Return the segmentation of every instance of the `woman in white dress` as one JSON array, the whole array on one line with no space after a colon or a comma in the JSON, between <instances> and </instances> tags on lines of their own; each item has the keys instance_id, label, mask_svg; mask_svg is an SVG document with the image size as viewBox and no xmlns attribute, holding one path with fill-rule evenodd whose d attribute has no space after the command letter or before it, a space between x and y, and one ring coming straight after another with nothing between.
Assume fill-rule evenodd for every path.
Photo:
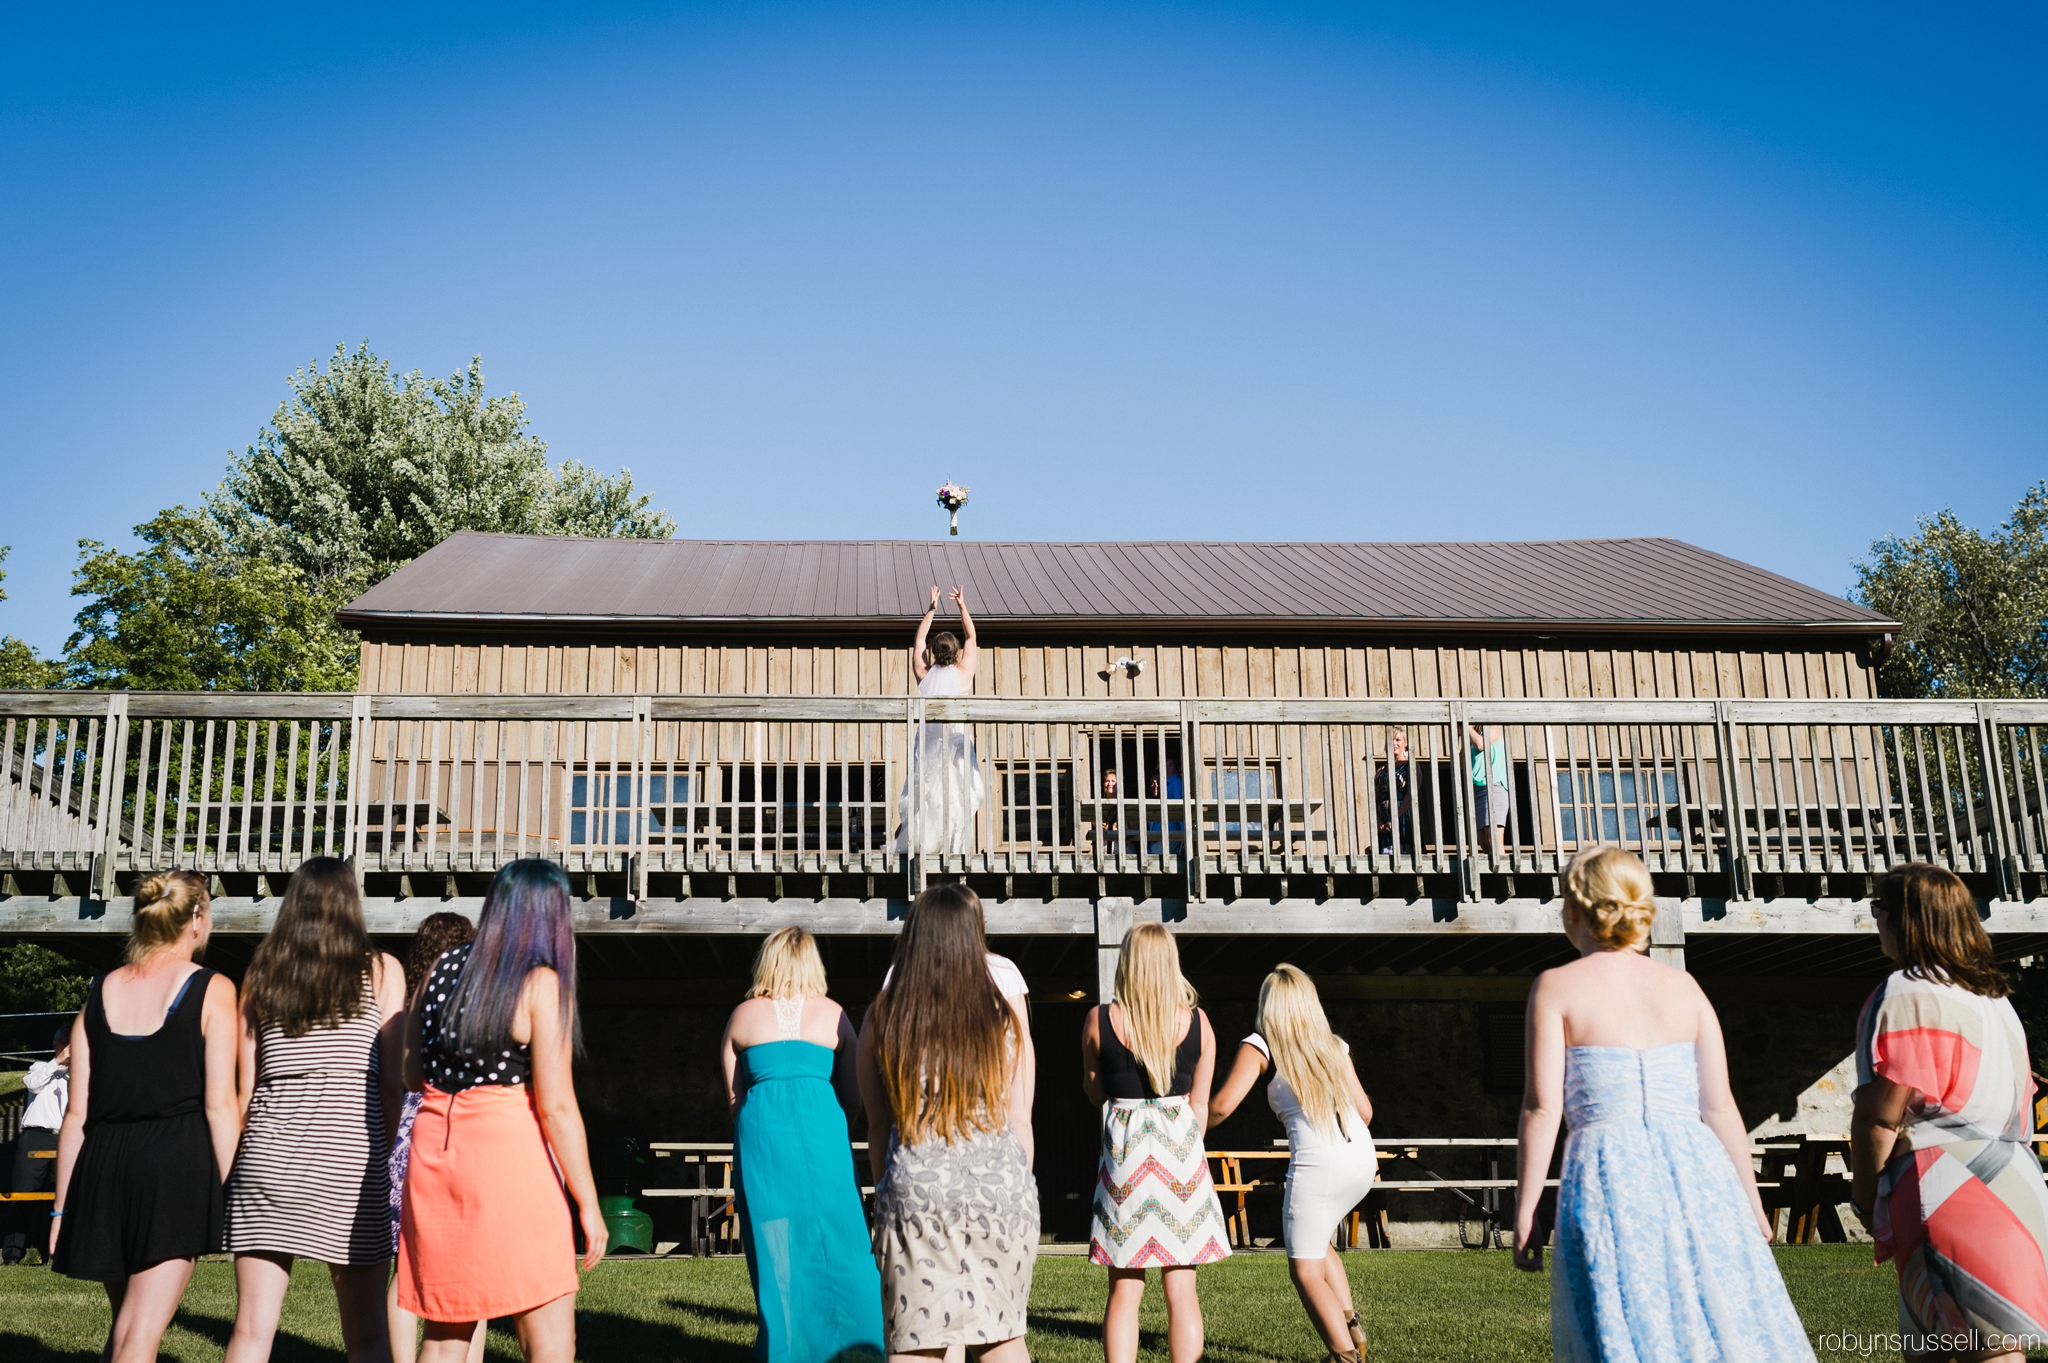
<instances>
[{"instance_id":1,"label":"woman in white dress","mask_svg":"<svg viewBox=\"0 0 2048 1363\"><path fill-rule=\"evenodd\" d=\"M1330 1361L1360 1363L1366 1343L1341 1258L1329 1252L1338 1223L1366 1197L1377 1174L1377 1156L1368 1127L1373 1110L1356 1074L1347 1043L1333 1034L1312 980L1297 967L1282 963L1262 982L1256 1032L1243 1040L1230 1075L1210 1102L1209 1127L1228 1118L1263 1074L1274 1071L1267 1090L1269 1105L1287 1127L1290 1157L1283 1198L1283 1231L1291 1277L1312 1320L1328 1347Z\"/></svg>"},{"instance_id":2,"label":"woman in white dress","mask_svg":"<svg viewBox=\"0 0 2048 1363\"><path fill-rule=\"evenodd\" d=\"M909 851L910 828L915 825L918 853L965 854L973 851L975 818L984 798L984 785L969 725L953 723L926 723L910 756L911 770L899 803L899 832L895 851ZM979 655L975 628L964 599L964 588L956 585L950 592L960 614L961 636L945 630L927 639L939 605L940 587L932 586L930 605L919 623L913 646L912 665L919 695L929 697L970 696ZM913 793L917 796L914 817L912 811Z\"/></svg>"}]
</instances>

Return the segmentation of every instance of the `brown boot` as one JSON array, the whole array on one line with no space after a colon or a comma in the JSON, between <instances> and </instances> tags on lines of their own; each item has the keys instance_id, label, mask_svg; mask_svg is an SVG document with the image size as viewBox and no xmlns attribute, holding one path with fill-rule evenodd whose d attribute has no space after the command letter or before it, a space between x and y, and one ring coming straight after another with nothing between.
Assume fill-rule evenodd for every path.
<instances>
[{"instance_id":1,"label":"brown boot","mask_svg":"<svg viewBox=\"0 0 2048 1363\"><path fill-rule=\"evenodd\" d=\"M1327 1354L1324 1363L1363 1363L1359 1351L1354 1350L1346 1353L1331 1352Z\"/></svg>"},{"instance_id":2,"label":"brown boot","mask_svg":"<svg viewBox=\"0 0 2048 1363\"><path fill-rule=\"evenodd\" d=\"M1355 1311L1347 1316L1346 1323L1354 1345L1354 1351L1358 1359L1363 1363L1367 1356L1367 1337Z\"/></svg>"}]
</instances>

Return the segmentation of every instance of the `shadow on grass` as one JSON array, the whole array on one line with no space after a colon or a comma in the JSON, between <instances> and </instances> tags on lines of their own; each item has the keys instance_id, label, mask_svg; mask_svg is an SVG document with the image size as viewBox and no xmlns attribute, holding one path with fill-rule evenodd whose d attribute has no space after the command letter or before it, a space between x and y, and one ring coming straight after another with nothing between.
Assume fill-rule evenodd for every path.
<instances>
[{"instance_id":1,"label":"shadow on grass","mask_svg":"<svg viewBox=\"0 0 2048 1363\"><path fill-rule=\"evenodd\" d=\"M344 1350L309 1340L291 1332L288 1324L281 1326L274 1338L270 1356L272 1363L347 1363ZM173 1321L173 1328L179 1328L208 1341L224 1353L233 1332L233 1318L181 1307ZM13 1356L0 1354L11 1363Z\"/></svg>"},{"instance_id":2,"label":"shadow on grass","mask_svg":"<svg viewBox=\"0 0 2048 1363\"><path fill-rule=\"evenodd\" d=\"M0 1357L11 1363L96 1363L100 1356L99 1349L63 1351L52 1348L34 1336L0 1330Z\"/></svg>"},{"instance_id":3,"label":"shadow on grass","mask_svg":"<svg viewBox=\"0 0 2048 1363\"><path fill-rule=\"evenodd\" d=\"M751 1330L757 1326L758 1316L753 1310L745 1310L681 1296L671 1296L662 1303L669 1309L705 1317L726 1324Z\"/></svg>"},{"instance_id":4,"label":"shadow on grass","mask_svg":"<svg viewBox=\"0 0 2048 1363\"><path fill-rule=\"evenodd\" d=\"M578 1311L577 1331L578 1356L627 1363L655 1363L660 1360L687 1359L695 1363L751 1363L753 1355L750 1345L694 1334L680 1324L649 1321L599 1310ZM666 1302L674 1310L753 1324L754 1315L679 1298Z\"/></svg>"}]
</instances>

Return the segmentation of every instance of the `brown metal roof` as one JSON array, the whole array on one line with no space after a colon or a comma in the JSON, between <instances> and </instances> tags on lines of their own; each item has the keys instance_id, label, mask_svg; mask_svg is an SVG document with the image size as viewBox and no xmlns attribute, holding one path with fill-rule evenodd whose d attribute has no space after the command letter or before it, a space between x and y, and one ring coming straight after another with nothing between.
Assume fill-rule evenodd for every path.
<instances>
[{"instance_id":1,"label":"brown metal roof","mask_svg":"<svg viewBox=\"0 0 2048 1363\"><path fill-rule=\"evenodd\" d=\"M932 584L963 583L978 621L1053 626L1193 623L1230 628L1300 626L1446 629L1868 634L1897 628L1881 615L1760 568L1669 538L1518 542L1346 543L630 540L462 533L452 536L352 602L338 617L355 628L444 625L594 628L784 627L806 623L840 629L899 624L922 613Z\"/></svg>"}]
</instances>

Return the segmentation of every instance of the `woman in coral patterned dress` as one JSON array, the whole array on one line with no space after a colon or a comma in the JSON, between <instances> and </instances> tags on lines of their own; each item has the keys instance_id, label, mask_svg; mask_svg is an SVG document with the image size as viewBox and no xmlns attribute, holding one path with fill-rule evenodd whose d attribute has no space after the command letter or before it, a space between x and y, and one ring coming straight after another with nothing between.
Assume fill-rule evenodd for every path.
<instances>
[{"instance_id":1,"label":"woman in coral patterned dress","mask_svg":"<svg viewBox=\"0 0 2048 1363\"><path fill-rule=\"evenodd\" d=\"M1884 954L1901 966L1870 996L1859 1022L1857 1054L1859 1078L1852 1138L1854 1204L1874 1233L1877 1261L1894 1260L1900 1280L1899 1324L1908 1357L2019 1360L2025 1348L2048 1343L2048 1186L2028 1142L2034 1088L2024 1033L1967 886L1952 873L1929 864L1907 864L1880 881L1874 911Z\"/></svg>"}]
</instances>

